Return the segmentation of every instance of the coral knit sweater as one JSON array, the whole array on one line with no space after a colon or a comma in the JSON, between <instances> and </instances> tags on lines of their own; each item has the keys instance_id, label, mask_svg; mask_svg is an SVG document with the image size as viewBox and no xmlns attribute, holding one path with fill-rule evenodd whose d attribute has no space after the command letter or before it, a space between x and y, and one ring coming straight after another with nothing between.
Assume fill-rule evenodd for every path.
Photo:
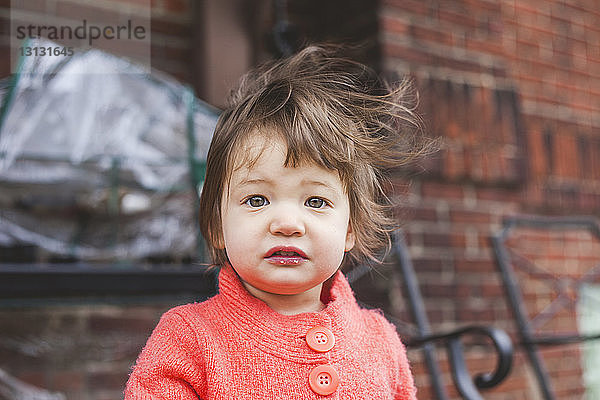
<instances>
[{"instance_id":1,"label":"coral knit sweater","mask_svg":"<svg viewBox=\"0 0 600 400\"><path fill-rule=\"evenodd\" d=\"M180 306L164 314L139 357L128 382L125 392L125 400L270 399L416 399L415 389L404 349L394 328L380 313L359 308L344 276L339 272L324 285L322 298L326 306L322 311L288 316L278 314L264 303L248 293L231 267L223 267L219 276L219 294L202 303ZM325 346L316 351L308 344L315 339ZM311 328L323 334L309 339Z\"/></svg>"}]
</instances>

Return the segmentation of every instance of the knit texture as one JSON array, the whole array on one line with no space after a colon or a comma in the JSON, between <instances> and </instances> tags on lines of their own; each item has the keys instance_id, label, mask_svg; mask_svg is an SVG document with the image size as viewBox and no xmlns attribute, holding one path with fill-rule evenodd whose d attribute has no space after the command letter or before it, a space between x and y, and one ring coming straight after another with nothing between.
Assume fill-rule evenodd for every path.
<instances>
[{"instance_id":1,"label":"knit texture","mask_svg":"<svg viewBox=\"0 0 600 400\"><path fill-rule=\"evenodd\" d=\"M289 316L281 315L248 293L231 267L223 267L219 276L219 294L204 302L177 307L164 314L139 357L128 382L125 392L125 400L272 399L416 399L415 388L404 348L393 326L378 312L358 307L348 282L340 271L329 281L330 289L323 292L326 305L323 311ZM331 365L337 372L341 381L336 391L328 396L319 395L311 390L308 380L309 373L318 365ZM315 326L327 327L335 335L335 346L329 351L322 353L312 350L306 343L306 333Z\"/></svg>"}]
</instances>

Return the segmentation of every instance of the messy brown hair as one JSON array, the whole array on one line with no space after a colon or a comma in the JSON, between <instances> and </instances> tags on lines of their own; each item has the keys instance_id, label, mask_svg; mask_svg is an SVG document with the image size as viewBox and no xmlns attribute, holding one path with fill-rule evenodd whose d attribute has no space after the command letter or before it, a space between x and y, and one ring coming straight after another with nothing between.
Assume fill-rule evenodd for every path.
<instances>
[{"instance_id":1,"label":"messy brown hair","mask_svg":"<svg viewBox=\"0 0 600 400\"><path fill-rule=\"evenodd\" d=\"M357 260L374 259L375 252L389 244L389 233L396 227L391 214L390 202L383 189L386 172L393 168L405 165L427 150L428 142L421 133L419 118L414 113L416 94L407 80L392 87L383 84L374 72L362 64L337 56L339 49L321 46L311 46L288 58L268 63L246 74L231 94L228 105L219 118L207 157L206 177L200 198L200 226L215 265L222 265L228 261L223 239L221 216L221 202L233 169L243 154L249 135L257 133L276 132L287 146L285 166L295 167L305 162L313 162L322 167L338 172L349 199L350 211L350 223L357 242L349 255Z\"/></svg>"}]
</instances>

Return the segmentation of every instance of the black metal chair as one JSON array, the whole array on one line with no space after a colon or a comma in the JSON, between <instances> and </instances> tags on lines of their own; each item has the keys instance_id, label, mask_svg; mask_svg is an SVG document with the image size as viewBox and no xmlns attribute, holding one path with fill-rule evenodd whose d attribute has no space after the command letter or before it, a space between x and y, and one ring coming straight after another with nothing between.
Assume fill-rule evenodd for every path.
<instances>
[{"instance_id":1,"label":"black metal chair","mask_svg":"<svg viewBox=\"0 0 600 400\"><path fill-rule=\"evenodd\" d=\"M580 286L585 282L600 281L600 262L580 272L578 278L568 274L568 268L549 270L536 264L534 260L521 254L511 246L511 240L524 248L523 238L515 239L515 232L521 229L550 234L563 233L570 231L588 232L591 238L600 239L600 225L592 217L563 217L517 216L504 219L502 230L491 238L498 268L502 278L507 298L516 322L520 343L527 355L534 371L542 395L545 400L552 400L556 398L546 367L540 352L540 347L564 345L583 342L600 338L600 328L597 334L582 335L577 332L555 334L541 333L541 327L549 321L562 309L569 307L573 308ZM548 288L554 290L553 297L542 310L532 310L523 294L526 279L535 279L546 283ZM600 254L592 255L592 259L600 260Z\"/></svg>"},{"instance_id":2,"label":"black metal chair","mask_svg":"<svg viewBox=\"0 0 600 400\"><path fill-rule=\"evenodd\" d=\"M491 326L471 325L448 332L436 333L432 332L425 308L418 281L406 245L402 232L398 231L393 236L392 256L394 266L402 277L404 289L412 317L417 329L417 335L410 338L404 343L410 348L421 348L429 375L433 391L438 400L445 400L449 398L442 380L442 374L436 360L436 344L440 343L446 346L454 383L458 391L465 400L483 400L479 389L488 389L496 386L504 380L511 370L513 354L513 346L510 337L502 330ZM490 339L496 352L497 361L495 370L489 373L479 374L473 378L468 370L464 354L462 338L467 335L482 336ZM351 284L369 271L370 266L361 266L349 272L348 277Z\"/></svg>"}]
</instances>

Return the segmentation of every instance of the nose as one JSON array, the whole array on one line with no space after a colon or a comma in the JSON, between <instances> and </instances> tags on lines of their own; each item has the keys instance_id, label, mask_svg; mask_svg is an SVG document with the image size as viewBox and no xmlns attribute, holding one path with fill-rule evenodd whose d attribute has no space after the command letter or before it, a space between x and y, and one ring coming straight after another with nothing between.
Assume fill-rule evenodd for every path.
<instances>
[{"instance_id":1,"label":"nose","mask_svg":"<svg viewBox=\"0 0 600 400\"><path fill-rule=\"evenodd\" d=\"M289 207L281 206L276 209L272 209L273 213L269 227L271 234L289 236L301 236L305 234L305 226L299 211L293 207Z\"/></svg>"}]
</instances>

